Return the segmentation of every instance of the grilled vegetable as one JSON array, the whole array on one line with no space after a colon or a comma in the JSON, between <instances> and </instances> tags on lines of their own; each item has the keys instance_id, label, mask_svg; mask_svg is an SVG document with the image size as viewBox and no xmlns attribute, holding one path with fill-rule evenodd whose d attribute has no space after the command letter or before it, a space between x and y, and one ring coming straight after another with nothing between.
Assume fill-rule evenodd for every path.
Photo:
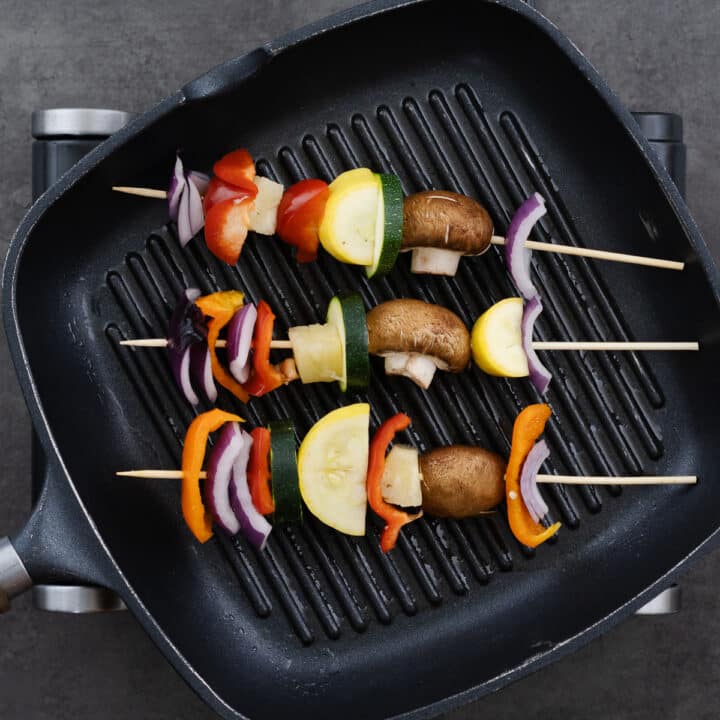
<instances>
[{"instance_id":1,"label":"grilled vegetable","mask_svg":"<svg viewBox=\"0 0 720 720\"><path fill-rule=\"evenodd\" d=\"M253 159L249 152L245 149L238 149L225 155L213 165L213 171L214 175L225 182L239 188L247 188L252 191L252 185L255 179L256 171Z\"/></svg>"},{"instance_id":2,"label":"grilled vegetable","mask_svg":"<svg viewBox=\"0 0 720 720\"><path fill-rule=\"evenodd\" d=\"M270 363L270 346L272 338L275 316L270 307L265 301L259 301L257 308L257 315L253 345L252 374L245 388L250 395L258 397L276 389L285 383L285 377L278 367Z\"/></svg>"},{"instance_id":3,"label":"grilled vegetable","mask_svg":"<svg viewBox=\"0 0 720 720\"><path fill-rule=\"evenodd\" d=\"M534 225L546 214L545 201L541 195L536 193L523 203L514 216L508 229L505 247L505 258L507 268L519 293L527 300L534 298L538 294L531 278L530 271L531 251L526 248L525 244Z\"/></svg>"},{"instance_id":4,"label":"grilled vegetable","mask_svg":"<svg viewBox=\"0 0 720 720\"><path fill-rule=\"evenodd\" d=\"M369 266L373 264L380 183L376 175L366 168L361 168L343 173L329 186L329 195L319 230L320 241L327 252L340 261L350 264Z\"/></svg>"},{"instance_id":5,"label":"grilled vegetable","mask_svg":"<svg viewBox=\"0 0 720 720\"><path fill-rule=\"evenodd\" d=\"M247 446L249 452L250 437L242 430L237 422L225 424L216 443L210 452L207 467L207 477L204 488L205 492L205 501L216 524L232 537L240 531L240 524L230 503L230 483L233 472L233 468L237 458L244 453L247 438ZM244 460L247 462L247 453Z\"/></svg>"},{"instance_id":6,"label":"grilled vegetable","mask_svg":"<svg viewBox=\"0 0 720 720\"><path fill-rule=\"evenodd\" d=\"M342 344L343 354L339 384L341 390L362 390L368 387L370 371L368 352L368 326L366 322L365 309L361 298L357 292L343 296L339 295L332 298L329 304L326 319L328 324L336 328Z\"/></svg>"},{"instance_id":7,"label":"grilled vegetable","mask_svg":"<svg viewBox=\"0 0 720 720\"><path fill-rule=\"evenodd\" d=\"M258 549L262 550L273 528L268 522L254 507L247 479L247 471L253 440L249 434L242 432L243 445L234 462L229 487L230 504L239 524L240 530L249 542Z\"/></svg>"},{"instance_id":8,"label":"grilled vegetable","mask_svg":"<svg viewBox=\"0 0 720 720\"><path fill-rule=\"evenodd\" d=\"M185 398L193 405L197 405L199 400L192 385L190 372L191 356L191 345L203 341L207 334L207 330L202 313L194 303L200 295L200 291L195 288L188 288L180 296L173 311L169 324L168 341L168 357L174 377Z\"/></svg>"},{"instance_id":9,"label":"grilled vegetable","mask_svg":"<svg viewBox=\"0 0 720 720\"><path fill-rule=\"evenodd\" d=\"M416 508L421 507L423 502L418 451L413 447L395 444L385 459L385 466L381 480L382 496L385 502L405 508Z\"/></svg>"},{"instance_id":10,"label":"grilled vegetable","mask_svg":"<svg viewBox=\"0 0 720 720\"><path fill-rule=\"evenodd\" d=\"M224 262L233 265L237 263L246 239L250 223L250 213L252 205L252 199L247 198L233 198L224 200L212 206L205 216L205 237L207 245L211 252Z\"/></svg>"},{"instance_id":11,"label":"grilled vegetable","mask_svg":"<svg viewBox=\"0 0 720 720\"><path fill-rule=\"evenodd\" d=\"M364 535L367 499L366 490L366 477L368 466L369 404L361 403L340 408L326 415L313 425L301 444L298 457L298 472L302 497L309 510L322 522L344 533L357 536Z\"/></svg>"},{"instance_id":12,"label":"grilled vegetable","mask_svg":"<svg viewBox=\"0 0 720 720\"><path fill-rule=\"evenodd\" d=\"M201 173L184 171L183 164L178 154L168 192L168 207L170 219L176 223L180 245L185 246L202 228L204 224L204 218L201 194L205 189L209 178Z\"/></svg>"},{"instance_id":13,"label":"grilled vegetable","mask_svg":"<svg viewBox=\"0 0 720 720\"><path fill-rule=\"evenodd\" d=\"M521 470L537 439L542 433L551 413L549 406L542 404L535 404L527 407L517 416L513 430L511 451L505 475L505 483L508 518L511 530L518 541L530 547L537 547L555 534L561 526L559 522L545 528L534 520L522 499L520 483Z\"/></svg>"},{"instance_id":14,"label":"grilled vegetable","mask_svg":"<svg viewBox=\"0 0 720 720\"><path fill-rule=\"evenodd\" d=\"M534 386L541 395L545 394L552 379L552 375L539 359L533 346L533 334L535 322L542 312L543 308L540 298L536 296L526 303L523 312L521 327L522 344L527 360L529 377Z\"/></svg>"},{"instance_id":15,"label":"grilled vegetable","mask_svg":"<svg viewBox=\"0 0 720 720\"><path fill-rule=\"evenodd\" d=\"M401 527L421 517L422 513L410 514L391 505L383 499L382 484L386 461L385 454L396 433L407 428L411 421L407 415L400 413L385 421L377 431L370 446L367 473L367 499L374 512L384 520L386 524L381 536L381 548L384 552L388 552L395 547Z\"/></svg>"},{"instance_id":16,"label":"grilled vegetable","mask_svg":"<svg viewBox=\"0 0 720 720\"><path fill-rule=\"evenodd\" d=\"M302 508L298 477L298 465L294 427L291 420L269 422L268 428L270 435L270 471L272 487L274 506L274 523L295 522L302 522Z\"/></svg>"},{"instance_id":17,"label":"grilled vegetable","mask_svg":"<svg viewBox=\"0 0 720 720\"><path fill-rule=\"evenodd\" d=\"M196 416L188 428L183 446L182 461L182 509L184 518L189 528L200 543L205 543L212 535L212 516L207 512L203 503L199 482L200 474L203 464L209 434L217 430L226 422L242 422L242 418L234 414L228 413L216 408Z\"/></svg>"},{"instance_id":18,"label":"grilled vegetable","mask_svg":"<svg viewBox=\"0 0 720 720\"><path fill-rule=\"evenodd\" d=\"M239 383L244 383L248 380L250 372L250 365L249 356L257 315L257 308L251 303L244 306L236 312L228 326L226 351L227 351L229 370Z\"/></svg>"},{"instance_id":19,"label":"grilled vegetable","mask_svg":"<svg viewBox=\"0 0 720 720\"><path fill-rule=\"evenodd\" d=\"M286 190L281 200L277 213L277 233L281 240L296 247L296 260L301 263L316 260L319 241L318 232L323 216L329 192L328 184L318 179L307 179L293 185Z\"/></svg>"},{"instance_id":20,"label":"grilled vegetable","mask_svg":"<svg viewBox=\"0 0 720 720\"><path fill-rule=\"evenodd\" d=\"M207 342L203 341L193 345L190 349L190 372L196 387L198 387L208 402L212 404L216 402L218 394L213 375L212 364L212 360Z\"/></svg>"},{"instance_id":21,"label":"grilled vegetable","mask_svg":"<svg viewBox=\"0 0 720 720\"><path fill-rule=\"evenodd\" d=\"M523 313L523 298L506 298L491 307L477 319L472 330L471 341L473 359L483 371L493 376L516 377L528 376L528 360L523 345L521 328Z\"/></svg>"},{"instance_id":22,"label":"grilled vegetable","mask_svg":"<svg viewBox=\"0 0 720 720\"><path fill-rule=\"evenodd\" d=\"M252 208L249 213L249 230L265 235L272 235L276 232L278 208L283 196L284 186L264 177L256 176L255 182L258 192Z\"/></svg>"},{"instance_id":23,"label":"grilled vegetable","mask_svg":"<svg viewBox=\"0 0 720 720\"><path fill-rule=\"evenodd\" d=\"M505 462L500 456L478 447L454 445L448 447L438 448L422 454L419 459L422 478L422 507L430 516L459 518L469 517L494 509L504 497L504 482Z\"/></svg>"},{"instance_id":24,"label":"grilled vegetable","mask_svg":"<svg viewBox=\"0 0 720 720\"><path fill-rule=\"evenodd\" d=\"M382 174L377 176L380 183L380 189L377 208L377 218L375 226L375 242L373 250L373 263L366 267L366 273L369 278L386 274L393 268L401 247L403 227L403 197L402 188L398 177L390 174Z\"/></svg>"},{"instance_id":25,"label":"grilled vegetable","mask_svg":"<svg viewBox=\"0 0 720 720\"><path fill-rule=\"evenodd\" d=\"M220 332L230 321L239 308L243 305L244 295L238 291L230 290L231 291L218 292L198 298L195 302L205 316L209 318L207 340L211 358L213 374L218 383L227 389L243 402L247 402L249 395L245 390L225 369L218 360L216 352L216 344Z\"/></svg>"},{"instance_id":26,"label":"grilled vegetable","mask_svg":"<svg viewBox=\"0 0 720 720\"><path fill-rule=\"evenodd\" d=\"M384 357L386 373L407 376L423 388L428 388L436 368L458 373L466 368L470 357L470 338L466 327L459 317L446 308L412 299L399 299L382 303L369 311L366 318L370 353Z\"/></svg>"},{"instance_id":27,"label":"grilled vegetable","mask_svg":"<svg viewBox=\"0 0 720 720\"><path fill-rule=\"evenodd\" d=\"M273 513L275 508L269 482L270 476L269 458L270 450L270 431L266 428L259 427L254 429L251 433L253 441L247 468L247 477L249 488L253 503L260 514L265 515Z\"/></svg>"},{"instance_id":28,"label":"grilled vegetable","mask_svg":"<svg viewBox=\"0 0 720 720\"><path fill-rule=\"evenodd\" d=\"M292 344L295 363L302 382L307 383L340 381L346 377L344 343L336 326L331 323L292 327L288 331L288 336Z\"/></svg>"},{"instance_id":29,"label":"grilled vegetable","mask_svg":"<svg viewBox=\"0 0 720 720\"><path fill-rule=\"evenodd\" d=\"M451 275L455 274L461 255L480 255L489 247L493 231L492 222L486 210L474 200L466 196L451 192L431 190L411 195L405 199L403 213L403 232L402 251L413 250L412 272Z\"/></svg>"}]
</instances>

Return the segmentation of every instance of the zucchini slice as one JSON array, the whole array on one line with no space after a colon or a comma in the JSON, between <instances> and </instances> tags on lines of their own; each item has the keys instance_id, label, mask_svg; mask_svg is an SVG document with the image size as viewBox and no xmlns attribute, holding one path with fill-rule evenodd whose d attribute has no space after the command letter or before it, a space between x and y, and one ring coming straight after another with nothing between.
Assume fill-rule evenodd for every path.
<instances>
[{"instance_id":1,"label":"zucchini slice","mask_svg":"<svg viewBox=\"0 0 720 720\"><path fill-rule=\"evenodd\" d=\"M296 445L294 427L291 420L272 421L267 425L270 432L270 465L272 493L275 505L274 524L279 524L287 522L302 522L302 504L299 486Z\"/></svg>"},{"instance_id":2,"label":"zucchini slice","mask_svg":"<svg viewBox=\"0 0 720 720\"><path fill-rule=\"evenodd\" d=\"M381 174L377 176L380 182L380 189L377 219L375 228L376 232L373 253L373 261L371 265L366 266L366 275L370 278L387 274L394 266L401 248L403 225L403 194L400 180L396 175L388 174Z\"/></svg>"},{"instance_id":3,"label":"zucchini slice","mask_svg":"<svg viewBox=\"0 0 720 720\"><path fill-rule=\"evenodd\" d=\"M348 390L364 390L369 386L370 368L368 345L368 336L365 309L359 293L346 294L333 297L328 305L327 322L336 327L343 345L343 372L338 381L340 388L344 393Z\"/></svg>"}]
</instances>

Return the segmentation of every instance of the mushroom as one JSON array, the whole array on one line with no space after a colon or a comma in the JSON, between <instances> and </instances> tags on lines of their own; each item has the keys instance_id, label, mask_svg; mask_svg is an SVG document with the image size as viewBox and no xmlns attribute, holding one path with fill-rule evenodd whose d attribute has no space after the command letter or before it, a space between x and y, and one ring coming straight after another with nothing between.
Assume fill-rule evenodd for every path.
<instances>
[{"instance_id":1,"label":"mushroom","mask_svg":"<svg viewBox=\"0 0 720 720\"><path fill-rule=\"evenodd\" d=\"M479 255L485 252L490 245L493 232L493 223L487 211L474 199L453 192L432 190L418 193L407 197L403 205L403 235L401 251L412 250L411 272L455 276L462 255Z\"/></svg>"},{"instance_id":2,"label":"mushroom","mask_svg":"<svg viewBox=\"0 0 720 720\"><path fill-rule=\"evenodd\" d=\"M389 375L401 375L409 378L424 389L428 389L437 368L453 372L461 372L468 366L470 355L470 338L468 330L460 318L448 309L415 299L397 299L380 304L367 313L369 353L385 358L385 372Z\"/></svg>"}]
</instances>

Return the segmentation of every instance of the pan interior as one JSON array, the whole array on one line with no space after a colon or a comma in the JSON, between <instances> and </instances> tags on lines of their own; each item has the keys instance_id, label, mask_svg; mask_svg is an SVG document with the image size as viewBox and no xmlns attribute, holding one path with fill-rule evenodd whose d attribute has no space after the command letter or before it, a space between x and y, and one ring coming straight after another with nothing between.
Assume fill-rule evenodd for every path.
<instances>
[{"instance_id":1,"label":"pan interior","mask_svg":"<svg viewBox=\"0 0 720 720\"><path fill-rule=\"evenodd\" d=\"M256 718L289 711L302 699L303 712L365 719L409 711L475 686L542 654L595 623L661 576L717 528L716 442L718 382L717 305L687 236L642 153L587 80L541 28L501 5L447 0L406 7L314 38L279 54L241 87L218 99L177 108L109 156L46 212L31 233L17 272L17 310L23 341L45 414L73 482L103 539L137 594L194 670L233 710ZM199 547L183 527L176 484L115 479L115 469L179 466L181 439L192 415L174 387L162 351L118 349L120 337L164 336L175 296L188 285L206 292L234 287L270 302L278 317L278 335L291 325L318 322L336 291L358 289L368 307L393 297L416 297L448 306L470 324L486 307L513 292L497 250L462 262L456 279L411 276L405 255L387 279L373 281L323 255L317 263L299 267L277 240L251 236L236 269L218 264L198 237L183 251L166 222L165 203L111 194L112 183L164 187L178 146L190 168L208 170L216 157L240 145L252 149L260 173L288 184L308 176L329 180L344 169L361 165L400 175L405 193L439 187L478 197L503 233L515 208L534 190L546 196L549 211L536 239L687 260L688 267L679 273L535 254L533 266L546 310L537 327L538 339L702 340L703 352L652 355L556 353L543 356L555 376L548 398L554 412L547 436L553 456L546 469L571 474L699 474L696 488L545 489L552 516L564 523L558 541L530 555L513 540L502 514L461 522L426 519L408 528L399 549L385 558L377 549L378 526L371 518L367 539L344 538L314 521L275 533L266 554L257 555L244 543L217 538ZM283 416L293 417L300 437L325 411L366 397L373 404L372 426L402 410L414 418L408 441L423 449L454 442L477 444L507 455L513 419L521 407L538 400L527 382L488 378L475 368L458 377L440 372L427 394L400 378L386 378L376 360L368 396L342 396L334 386L291 386L243 407L221 394L222 407L238 409L252 427Z\"/></svg>"}]
</instances>

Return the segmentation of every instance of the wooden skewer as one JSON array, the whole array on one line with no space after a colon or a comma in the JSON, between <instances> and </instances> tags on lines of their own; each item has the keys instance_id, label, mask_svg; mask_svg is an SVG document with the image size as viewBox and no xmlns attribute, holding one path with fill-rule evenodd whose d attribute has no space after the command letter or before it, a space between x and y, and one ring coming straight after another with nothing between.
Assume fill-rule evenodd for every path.
<instances>
[{"instance_id":1,"label":"wooden skewer","mask_svg":"<svg viewBox=\"0 0 720 720\"><path fill-rule=\"evenodd\" d=\"M167 347L169 341L165 338L147 338L143 339L121 340L119 345L141 347ZM289 340L273 340L270 345L271 349L275 349L292 350L292 342ZM225 347L228 341L221 339L216 342L216 347Z\"/></svg>"},{"instance_id":2,"label":"wooden skewer","mask_svg":"<svg viewBox=\"0 0 720 720\"><path fill-rule=\"evenodd\" d=\"M699 351L699 342L611 342L563 341L532 341L533 348L537 350L562 351L567 350L590 351Z\"/></svg>"},{"instance_id":3,"label":"wooden skewer","mask_svg":"<svg viewBox=\"0 0 720 720\"><path fill-rule=\"evenodd\" d=\"M532 250L562 254L636 265L676 270L684 270L684 262L661 259L650 257L558 244L533 241L526 241L525 246ZM158 189L128 186L113 186L112 190L118 192L139 196L158 199L167 199L167 191ZM492 236L491 243L495 245L506 245L506 238L499 236Z\"/></svg>"},{"instance_id":4,"label":"wooden skewer","mask_svg":"<svg viewBox=\"0 0 720 720\"><path fill-rule=\"evenodd\" d=\"M113 186L111 190L118 192L139 196L160 199L167 199L167 191L156 189L139 187L125 186Z\"/></svg>"},{"instance_id":5,"label":"wooden skewer","mask_svg":"<svg viewBox=\"0 0 720 720\"><path fill-rule=\"evenodd\" d=\"M551 475L537 474L536 481L540 483L553 483L575 485L632 485L697 484L697 476L620 476L616 477L598 476L581 476Z\"/></svg>"},{"instance_id":6,"label":"wooden skewer","mask_svg":"<svg viewBox=\"0 0 720 720\"><path fill-rule=\"evenodd\" d=\"M542 483L553 483L579 485L657 485L680 484L697 484L697 476L621 476L617 477L597 476L581 476L551 475L537 474L536 481ZM183 470L153 470L146 469L142 470L121 471L116 472L116 476L149 479L158 479L181 480L183 476ZM201 480L206 478L206 472L202 471L200 475Z\"/></svg>"},{"instance_id":7,"label":"wooden skewer","mask_svg":"<svg viewBox=\"0 0 720 720\"><path fill-rule=\"evenodd\" d=\"M551 341L533 341L533 348L537 350L554 351L694 351L699 351L699 342L639 342ZM148 338L144 339L121 340L120 345L140 347L167 347L168 341L164 338ZM272 340L270 349L287 350L292 350L292 342L288 340ZM215 346L223 348L226 344L226 340L218 340Z\"/></svg>"},{"instance_id":8,"label":"wooden skewer","mask_svg":"<svg viewBox=\"0 0 720 720\"><path fill-rule=\"evenodd\" d=\"M683 270L685 266L683 262L662 259L601 250L557 244L533 241L526 241L525 245L528 249L561 254L585 257L595 259L660 268L662 269ZM506 245L506 238L494 235L491 239L491 243L495 245Z\"/></svg>"}]
</instances>

